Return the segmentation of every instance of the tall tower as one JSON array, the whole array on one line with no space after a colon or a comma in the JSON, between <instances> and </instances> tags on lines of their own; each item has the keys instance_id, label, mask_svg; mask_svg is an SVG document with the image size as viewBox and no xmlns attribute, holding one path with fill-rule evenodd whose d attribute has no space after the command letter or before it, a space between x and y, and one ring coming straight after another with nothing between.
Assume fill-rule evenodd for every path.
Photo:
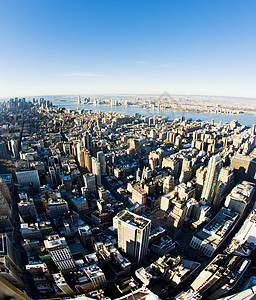
<instances>
[{"instance_id":1,"label":"tall tower","mask_svg":"<svg viewBox=\"0 0 256 300\"><path fill-rule=\"evenodd\" d=\"M201 198L201 202L209 206L211 206L213 199L218 180L219 173L222 166L222 162L221 158L217 155L212 157L211 158L209 162L208 167L208 168L203 188Z\"/></svg>"},{"instance_id":2,"label":"tall tower","mask_svg":"<svg viewBox=\"0 0 256 300\"><path fill-rule=\"evenodd\" d=\"M137 260L138 264L142 263L146 255L148 248L149 236L150 232L151 220L144 218L127 210L118 214L113 220L115 229L117 226L118 234L118 247L122 249L126 253L133 258Z\"/></svg>"},{"instance_id":3,"label":"tall tower","mask_svg":"<svg viewBox=\"0 0 256 300\"><path fill-rule=\"evenodd\" d=\"M86 134L83 138L84 143L84 147L90 151L91 150L92 142L92 138L90 133L88 132L86 132Z\"/></svg>"},{"instance_id":4,"label":"tall tower","mask_svg":"<svg viewBox=\"0 0 256 300\"><path fill-rule=\"evenodd\" d=\"M55 169L54 167L49 167L49 173L51 178L51 182L53 186L57 186L57 181Z\"/></svg>"},{"instance_id":5,"label":"tall tower","mask_svg":"<svg viewBox=\"0 0 256 300\"><path fill-rule=\"evenodd\" d=\"M92 159L89 151L87 150L86 149L84 153L85 167L87 172L91 173L92 171Z\"/></svg>"},{"instance_id":6,"label":"tall tower","mask_svg":"<svg viewBox=\"0 0 256 300\"><path fill-rule=\"evenodd\" d=\"M101 174L105 174L106 172L106 162L105 155L103 151L99 151L98 153L97 151L97 159L100 163Z\"/></svg>"},{"instance_id":7,"label":"tall tower","mask_svg":"<svg viewBox=\"0 0 256 300\"><path fill-rule=\"evenodd\" d=\"M95 176L96 175L97 182L97 186L100 187L101 185L101 171L100 162L94 157L92 157L92 172Z\"/></svg>"},{"instance_id":8,"label":"tall tower","mask_svg":"<svg viewBox=\"0 0 256 300\"><path fill-rule=\"evenodd\" d=\"M88 151L84 148L81 150L80 151L78 155L78 160L80 167L80 168L83 174L84 172L85 174L85 152Z\"/></svg>"}]
</instances>

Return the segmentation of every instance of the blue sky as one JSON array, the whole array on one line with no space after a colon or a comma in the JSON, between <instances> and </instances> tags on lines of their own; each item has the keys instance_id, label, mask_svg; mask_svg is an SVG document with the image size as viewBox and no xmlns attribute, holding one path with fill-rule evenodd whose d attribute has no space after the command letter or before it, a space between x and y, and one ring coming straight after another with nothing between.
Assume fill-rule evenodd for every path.
<instances>
[{"instance_id":1,"label":"blue sky","mask_svg":"<svg viewBox=\"0 0 256 300\"><path fill-rule=\"evenodd\" d=\"M250 0L178 0L174 1L162 0L150 1L136 0L81 0L0 0L0 97L6 97L54 94L90 94L161 93L165 91L171 94L190 94L225 95L243 97L256 97L256 0Z\"/></svg>"}]
</instances>

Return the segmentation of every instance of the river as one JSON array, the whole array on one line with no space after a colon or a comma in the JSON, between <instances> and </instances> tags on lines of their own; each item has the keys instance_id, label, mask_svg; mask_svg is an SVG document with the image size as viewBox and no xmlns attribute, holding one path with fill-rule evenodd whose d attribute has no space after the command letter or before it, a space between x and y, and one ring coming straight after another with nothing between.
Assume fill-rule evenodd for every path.
<instances>
[{"instance_id":1,"label":"river","mask_svg":"<svg viewBox=\"0 0 256 300\"><path fill-rule=\"evenodd\" d=\"M90 104L83 104L79 103L79 109L82 109L94 111L110 112L114 112L131 116L135 114L135 113L139 113L144 116L166 116L172 119L179 118L184 115L186 119L192 118L190 119L194 120L211 121L212 119L216 122L230 122L236 118L239 122L239 123L244 125L251 126L256 122L256 116L251 114L229 115L202 113L184 112L169 110L154 109L140 108L132 106L113 106L102 104L96 104L98 105ZM61 101L64 97L62 99L55 97L48 97L45 99L52 101L55 106L64 107L68 109L77 109L78 104L76 101L72 101L72 99L66 99L63 101Z\"/></svg>"}]
</instances>

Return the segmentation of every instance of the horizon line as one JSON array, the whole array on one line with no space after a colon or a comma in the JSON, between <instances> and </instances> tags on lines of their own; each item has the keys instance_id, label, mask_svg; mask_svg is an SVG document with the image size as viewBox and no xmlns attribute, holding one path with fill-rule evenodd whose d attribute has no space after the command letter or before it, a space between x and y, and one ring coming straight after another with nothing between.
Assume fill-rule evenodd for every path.
<instances>
[{"instance_id":1,"label":"horizon line","mask_svg":"<svg viewBox=\"0 0 256 300\"><path fill-rule=\"evenodd\" d=\"M16 96L0 96L0 99L4 99L6 98L10 99L17 98L26 98L47 97L57 97L66 96L70 97L87 96L116 96L160 96L164 94L167 94L171 96L187 96L208 97L226 98L247 99L256 100L256 97L238 96L222 95L202 94L193 94L173 93L169 93L165 91L161 93L90 93L64 94L46 94L36 95Z\"/></svg>"}]
</instances>

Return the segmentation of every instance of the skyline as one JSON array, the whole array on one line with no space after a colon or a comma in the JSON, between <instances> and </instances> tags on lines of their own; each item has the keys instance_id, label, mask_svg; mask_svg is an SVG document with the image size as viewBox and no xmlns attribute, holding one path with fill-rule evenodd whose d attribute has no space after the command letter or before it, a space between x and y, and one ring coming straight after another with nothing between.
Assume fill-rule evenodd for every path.
<instances>
[{"instance_id":1,"label":"skyline","mask_svg":"<svg viewBox=\"0 0 256 300\"><path fill-rule=\"evenodd\" d=\"M167 3L163 1L120 2L116 1L72 1L40 1L34 2L29 0L25 2L11 1L0 1L0 34L2 45L0 52L0 65L2 66L0 76L0 97L50 95L107 94L162 94L165 90L170 94L186 94L256 98L256 93L254 87L256 62L254 57L256 42L253 38L256 25L256 3L252 1L221 1L198 3L187 1L171 1Z\"/></svg>"}]
</instances>

